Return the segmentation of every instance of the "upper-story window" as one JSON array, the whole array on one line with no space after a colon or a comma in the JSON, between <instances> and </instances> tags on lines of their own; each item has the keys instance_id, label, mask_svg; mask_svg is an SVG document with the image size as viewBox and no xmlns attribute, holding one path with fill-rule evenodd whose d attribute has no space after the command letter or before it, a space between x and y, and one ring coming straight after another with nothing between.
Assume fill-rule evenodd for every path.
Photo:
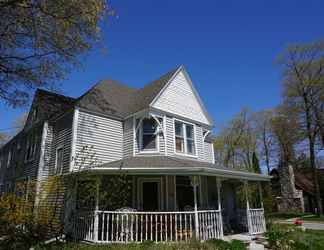
<instances>
[{"instance_id":1,"label":"upper-story window","mask_svg":"<svg viewBox=\"0 0 324 250\"><path fill-rule=\"evenodd\" d=\"M7 161L7 168L9 168L11 163L12 156L12 152L13 151L9 150Z\"/></svg>"},{"instance_id":2,"label":"upper-story window","mask_svg":"<svg viewBox=\"0 0 324 250\"><path fill-rule=\"evenodd\" d=\"M194 126L194 125L181 122L176 120L174 126L175 124L175 147L176 153L188 154L189 155L196 155L195 143Z\"/></svg>"},{"instance_id":3,"label":"upper-story window","mask_svg":"<svg viewBox=\"0 0 324 250\"><path fill-rule=\"evenodd\" d=\"M32 134L27 137L26 147L25 156L25 161L28 161L33 160L36 153L37 139L38 138L34 135Z\"/></svg>"},{"instance_id":4,"label":"upper-story window","mask_svg":"<svg viewBox=\"0 0 324 250\"><path fill-rule=\"evenodd\" d=\"M56 150L56 155L55 170L55 174L61 174L63 169L63 158L64 154L63 147L58 147Z\"/></svg>"},{"instance_id":5,"label":"upper-story window","mask_svg":"<svg viewBox=\"0 0 324 250\"><path fill-rule=\"evenodd\" d=\"M156 151L157 149L157 126L156 121L152 118L146 118L142 120L141 133L140 132L141 146L141 150L144 151Z\"/></svg>"}]
</instances>

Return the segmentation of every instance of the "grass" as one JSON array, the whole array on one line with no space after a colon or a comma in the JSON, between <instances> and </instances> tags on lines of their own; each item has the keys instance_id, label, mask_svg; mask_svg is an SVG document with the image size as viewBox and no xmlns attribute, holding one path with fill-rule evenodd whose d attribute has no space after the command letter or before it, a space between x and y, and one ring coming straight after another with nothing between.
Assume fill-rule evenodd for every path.
<instances>
[{"instance_id":1,"label":"grass","mask_svg":"<svg viewBox=\"0 0 324 250\"><path fill-rule=\"evenodd\" d=\"M324 235L323 231L315 230L308 230L304 231L297 227L293 225L280 225L276 224L271 226L266 234L269 244L269 248L273 250L280 250L284 249L295 250L324 250Z\"/></svg>"},{"instance_id":2,"label":"grass","mask_svg":"<svg viewBox=\"0 0 324 250\"><path fill-rule=\"evenodd\" d=\"M271 213L267 215L267 218L274 220L278 219L281 220L285 220L295 218L299 218L303 220L304 221L323 222L324 222L324 216L319 216L314 214L308 213Z\"/></svg>"},{"instance_id":3,"label":"grass","mask_svg":"<svg viewBox=\"0 0 324 250\"><path fill-rule=\"evenodd\" d=\"M247 250L246 246L242 242L238 241L233 241L230 243L224 241L218 240L214 240L203 243L195 241L187 243L160 244L156 244L152 242L145 242L141 244L121 244L99 245L93 245L73 243L58 243L50 245L36 247L35 250Z\"/></svg>"}]
</instances>

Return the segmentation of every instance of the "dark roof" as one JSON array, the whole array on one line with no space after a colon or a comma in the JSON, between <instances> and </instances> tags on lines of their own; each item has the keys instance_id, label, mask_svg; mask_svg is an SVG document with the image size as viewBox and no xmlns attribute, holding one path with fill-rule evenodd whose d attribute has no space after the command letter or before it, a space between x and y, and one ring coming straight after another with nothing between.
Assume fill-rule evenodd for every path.
<instances>
[{"instance_id":1,"label":"dark roof","mask_svg":"<svg viewBox=\"0 0 324 250\"><path fill-rule=\"evenodd\" d=\"M137 156L124 159L103 164L94 168L87 169L90 171L120 171L135 172L145 174L155 173L156 174L186 174L191 175L195 174L200 175L214 175L233 178L244 178L254 180L259 180L266 181L270 180L270 177L265 175L248 172L249 171L236 170L219 166L215 164L194 160L190 160L185 158L166 156Z\"/></svg>"},{"instance_id":2,"label":"dark roof","mask_svg":"<svg viewBox=\"0 0 324 250\"><path fill-rule=\"evenodd\" d=\"M179 67L146 85L140 89L132 88L114 80L104 80L99 82L76 101L76 105L89 110L99 112L118 117L123 118L133 113L140 111L149 107L149 105L155 97L179 69Z\"/></svg>"}]
</instances>

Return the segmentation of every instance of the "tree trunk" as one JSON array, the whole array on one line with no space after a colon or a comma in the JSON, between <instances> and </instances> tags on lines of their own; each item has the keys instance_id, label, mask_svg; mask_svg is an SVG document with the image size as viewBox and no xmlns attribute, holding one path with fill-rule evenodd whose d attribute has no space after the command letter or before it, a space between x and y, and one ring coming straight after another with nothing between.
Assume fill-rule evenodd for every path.
<instances>
[{"instance_id":1,"label":"tree trunk","mask_svg":"<svg viewBox=\"0 0 324 250\"><path fill-rule=\"evenodd\" d=\"M270 174L270 164L269 155L269 151L268 146L266 140L266 132L264 128L263 135L263 141L265 153L266 162L267 170L268 174Z\"/></svg>"},{"instance_id":2,"label":"tree trunk","mask_svg":"<svg viewBox=\"0 0 324 250\"><path fill-rule=\"evenodd\" d=\"M317 215L319 215L319 216L323 214L322 201L320 191L319 183L318 179L318 175L315 160L315 148L314 150L315 145L313 139L314 138L309 137L310 145L309 150L310 148L310 163L312 170L313 177L315 189L315 195L317 207Z\"/></svg>"}]
</instances>

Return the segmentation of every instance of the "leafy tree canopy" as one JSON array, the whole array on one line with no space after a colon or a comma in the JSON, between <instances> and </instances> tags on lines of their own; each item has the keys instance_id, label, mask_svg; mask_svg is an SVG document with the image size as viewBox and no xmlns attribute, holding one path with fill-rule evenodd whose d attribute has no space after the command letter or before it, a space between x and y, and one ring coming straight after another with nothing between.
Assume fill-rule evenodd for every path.
<instances>
[{"instance_id":1,"label":"leafy tree canopy","mask_svg":"<svg viewBox=\"0 0 324 250\"><path fill-rule=\"evenodd\" d=\"M100 39L100 29L98 25L104 16L113 14L105 0L1 0L0 3L0 80L0 100L13 107L17 107L25 105L29 99L30 91L38 87L53 88L57 80L64 78L72 66L76 66L80 64L80 59L78 56L91 48Z\"/></svg>"}]
</instances>

